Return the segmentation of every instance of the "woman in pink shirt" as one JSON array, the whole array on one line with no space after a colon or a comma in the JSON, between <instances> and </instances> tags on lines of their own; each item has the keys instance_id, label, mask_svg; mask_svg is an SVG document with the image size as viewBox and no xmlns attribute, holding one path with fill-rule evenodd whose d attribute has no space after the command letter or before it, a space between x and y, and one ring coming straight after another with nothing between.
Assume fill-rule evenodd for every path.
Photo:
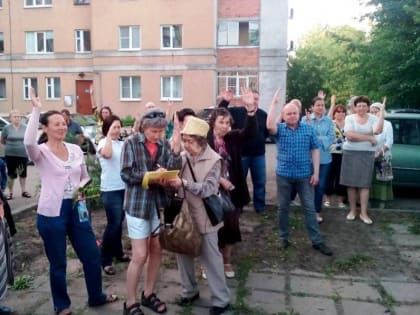
<instances>
[{"instance_id":1,"label":"woman in pink shirt","mask_svg":"<svg viewBox=\"0 0 420 315\"><path fill-rule=\"evenodd\" d=\"M71 314L70 307L71 302L67 292L66 275L66 236L68 235L73 247L83 266L88 296L88 306L97 306L113 302L118 299L116 295L105 295L102 290L101 257L90 222L85 216L79 216L77 209L73 206L73 197L82 186L90 180L87 170L83 154L79 146L62 141L67 133L67 126L63 116L57 111L49 111L42 116L40 121L43 127L44 136L42 138L45 142L38 144L36 142L37 128L40 115L41 103L39 98L35 96L35 91L31 88L31 98L33 106L32 114L24 138L24 142L28 155L38 170L41 180L41 189L37 212L37 228L43 240L46 254L50 264L50 283L55 313L61 315Z\"/></svg>"}]
</instances>

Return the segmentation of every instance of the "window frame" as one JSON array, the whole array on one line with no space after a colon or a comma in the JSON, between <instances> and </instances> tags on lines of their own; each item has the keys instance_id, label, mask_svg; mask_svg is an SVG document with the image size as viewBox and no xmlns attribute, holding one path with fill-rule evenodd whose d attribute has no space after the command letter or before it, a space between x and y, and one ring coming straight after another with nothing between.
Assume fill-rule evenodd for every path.
<instances>
[{"instance_id":1,"label":"window frame","mask_svg":"<svg viewBox=\"0 0 420 315\"><path fill-rule=\"evenodd\" d=\"M91 42L91 37L90 30L88 29L77 29L74 31L75 47L75 52L78 53L89 53L92 51ZM89 43L90 49L88 50L85 49L85 33L89 33ZM78 41L80 41L80 45L82 48L82 50L78 50ZM78 33L82 34L78 37Z\"/></svg>"},{"instance_id":2,"label":"window frame","mask_svg":"<svg viewBox=\"0 0 420 315\"><path fill-rule=\"evenodd\" d=\"M30 0L24 0L24 8L39 8L52 7L53 5L53 0L39 0L42 1L42 4L37 4L36 1L38 0L32 0L33 5L28 5L26 2ZM52 3L46 4L45 4L46 1L50 1Z\"/></svg>"},{"instance_id":3,"label":"window frame","mask_svg":"<svg viewBox=\"0 0 420 315\"><path fill-rule=\"evenodd\" d=\"M138 25L127 25L123 26L119 26L119 50L122 51L137 51L141 50L141 27ZM129 34L128 38L129 42L129 47L127 48L123 48L122 45L122 39L121 34L122 28L128 28ZM138 47L133 47L133 29L136 28L138 29Z\"/></svg>"},{"instance_id":4,"label":"window frame","mask_svg":"<svg viewBox=\"0 0 420 315\"><path fill-rule=\"evenodd\" d=\"M240 89L242 85L241 80L245 79L246 83L246 88L253 88L258 90L258 86L259 80L257 72L254 74L237 72L229 74L230 73L220 73L220 71L217 75L218 89L219 90L233 89L233 94L235 98L241 97ZM235 79L235 86L229 84L229 79ZM249 86L254 81L256 86ZM222 87L220 83L224 79L224 84Z\"/></svg>"},{"instance_id":5,"label":"window frame","mask_svg":"<svg viewBox=\"0 0 420 315\"><path fill-rule=\"evenodd\" d=\"M120 76L120 101L141 101L142 97L141 88L142 87L141 82L141 76L133 75L124 75ZM124 97L123 92L123 79L128 77L130 86L128 87L130 88L129 93L130 94L129 97ZM139 97L134 97L133 94L133 84L134 84L133 80L134 78L138 78L139 82Z\"/></svg>"},{"instance_id":6,"label":"window frame","mask_svg":"<svg viewBox=\"0 0 420 315\"><path fill-rule=\"evenodd\" d=\"M30 87L34 87L34 88L37 92L38 86L38 81L37 77L24 77L23 80L23 100L30 100L30 95L29 91ZM33 84L33 80L34 82L36 84Z\"/></svg>"},{"instance_id":7,"label":"window frame","mask_svg":"<svg viewBox=\"0 0 420 315\"><path fill-rule=\"evenodd\" d=\"M218 22L217 33L217 47L259 47L260 43L260 25L258 20L249 20L245 21L237 20L226 20ZM241 29L240 24L242 24L247 22L248 26L247 28L248 32L247 36L248 40L246 45L240 44L241 34ZM257 43L251 43L251 34L253 32L257 32ZM227 35L223 35L226 39L222 42L222 31L221 28L226 27L225 31ZM231 37L234 36L234 38Z\"/></svg>"},{"instance_id":8,"label":"window frame","mask_svg":"<svg viewBox=\"0 0 420 315\"><path fill-rule=\"evenodd\" d=\"M61 81L60 77L47 77L45 78L46 96L46 100L57 100L61 99ZM55 85L58 81L58 92L56 92L56 85ZM49 90L51 87L51 94L53 95L50 95ZM57 93L59 94L57 97Z\"/></svg>"},{"instance_id":9,"label":"window frame","mask_svg":"<svg viewBox=\"0 0 420 315\"><path fill-rule=\"evenodd\" d=\"M6 82L6 78L0 78L0 100L3 100L7 99L7 95ZM1 92L2 90L2 82L4 82L3 89L4 87L4 95L3 98Z\"/></svg>"},{"instance_id":10,"label":"window frame","mask_svg":"<svg viewBox=\"0 0 420 315\"><path fill-rule=\"evenodd\" d=\"M26 54L50 54L54 53L54 32L52 31L29 31L25 32L25 48ZM36 37L33 41L35 47L34 51L29 51L28 48L28 34L32 34ZM43 51L39 51L38 42L38 34L43 34L43 43L44 49ZM49 39L53 40L51 45L52 49L51 51L47 51L48 45L48 41ZM51 36L51 38L48 38L49 33Z\"/></svg>"},{"instance_id":11,"label":"window frame","mask_svg":"<svg viewBox=\"0 0 420 315\"><path fill-rule=\"evenodd\" d=\"M183 99L183 76L181 75L161 75L160 94L160 100L163 101L169 101L167 100L176 101L182 101ZM176 78L180 78L180 97L174 97L174 79ZM170 95L168 96L164 95L164 79L169 77L170 81Z\"/></svg>"},{"instance_id":12,"label":"window frame","mask_svg":"<svg viewBox=\"0 0 420 315\"><path fill-rule=\"evenodd\" d=\"M160 26L160 41L161 49L164 50L178 50L183 49L183 29L182 24L165 24ZM174 40L173 42L174 34L174 30L175 26L180 28L179 32L180 36L180 47L173 47L174 45ZM170 46L168 47L164 47L163 29L169 27L169 31L170 35L169 34L170 42Z\"/></svg>"}]
</instances>

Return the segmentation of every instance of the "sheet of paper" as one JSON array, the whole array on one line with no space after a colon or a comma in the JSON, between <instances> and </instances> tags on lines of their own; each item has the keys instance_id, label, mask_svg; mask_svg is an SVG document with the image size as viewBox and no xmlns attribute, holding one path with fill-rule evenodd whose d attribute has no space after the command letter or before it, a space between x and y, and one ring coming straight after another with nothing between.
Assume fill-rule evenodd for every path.
<instances>
[{"instance_id":1,"label":"sheet of paper","mask_svg":"<svg viewBox=\"0 0 420 315\"><path fill-rule=\"evenodd\" d=\"M155 171L147 172L144 177L142 182L142 186L145 190L149 188L149 184L151 181L163 179L175 179L179 172L179 170L169 170L167 171Z\"/></svg>"}]
</instances>

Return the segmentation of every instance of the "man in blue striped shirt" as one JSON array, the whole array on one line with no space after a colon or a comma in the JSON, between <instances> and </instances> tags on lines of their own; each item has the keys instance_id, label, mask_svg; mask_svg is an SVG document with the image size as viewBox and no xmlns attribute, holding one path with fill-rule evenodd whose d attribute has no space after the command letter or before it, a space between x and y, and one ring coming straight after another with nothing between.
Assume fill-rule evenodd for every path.
<instances>
[{"instance_id":1,"label":"man in blue striped shirt","mask_svg":"<svg viewBox=\"0 0 420 315\"><path fill-rule=\"evenodd\" d=\"M283 123L276 123L276 105L278 101L279 90L277 90L271 103L267 119L267 128L271 134L276 137L277 149L277 166L276 170L277 178L277 183L280 237L282 242L282 246L285 250L289 245L289 211L291 191L294 187L298 193L304 209L305 219L305 224L312 242L312 247L325 255L332 256L332 251L323 242L320 236L314 203L314 186L318 185L319 175L319 166L320 162L319 145L315 131L311 126L300 123L299 109L295 104L289 103L282 108L282 113Z\"/></svg>"}]
</instances>

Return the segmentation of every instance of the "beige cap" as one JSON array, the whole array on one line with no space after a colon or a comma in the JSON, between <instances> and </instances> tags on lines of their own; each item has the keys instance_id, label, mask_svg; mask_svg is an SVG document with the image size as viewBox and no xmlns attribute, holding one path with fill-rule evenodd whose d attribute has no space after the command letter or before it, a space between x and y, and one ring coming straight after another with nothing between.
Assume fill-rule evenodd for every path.
<instances>
[{"instance_id":1,"label":"beige cap","mask_svg":"<svg viewBox=\"0 0 420 315\"><path fill-rule=\"evenodd\" d=\"M370 108L376 108L380 110L382 109L382 104L378 102L372 104L371 103Z\"/></svg>"},{"instance_id":2,"label":"beige cap","mask_svg":"<svg viewBox=\"0 0 420 315\"><path fill-rule=\"evenodd\" d=\"M183 134L190 135L194 135L203 137L207 137L207 134L209 130L209 124L205 121L196 117L192 116L190 118L189 116L181 132Z\"/></svg>"}]
</instances>

